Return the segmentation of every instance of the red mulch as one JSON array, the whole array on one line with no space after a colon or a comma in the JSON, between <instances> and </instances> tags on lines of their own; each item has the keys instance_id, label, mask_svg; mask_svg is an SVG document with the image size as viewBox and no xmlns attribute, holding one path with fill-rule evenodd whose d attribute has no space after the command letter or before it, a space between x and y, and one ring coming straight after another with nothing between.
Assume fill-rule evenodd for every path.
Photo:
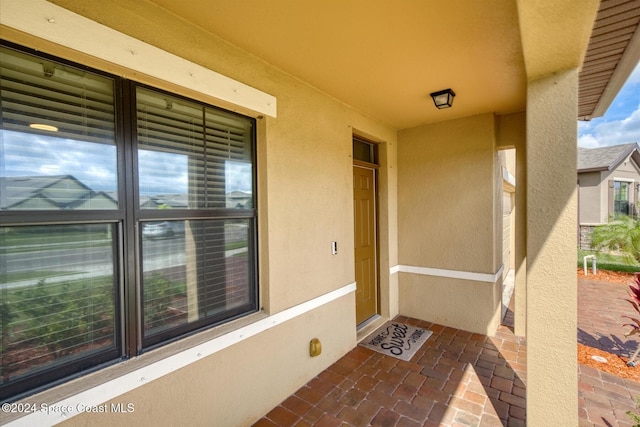
<instances>
[{"instance_id":1,"label":"red mulch","mask_svg":"<svg viewBox=\"0 0 640 427\"><path fill-rule=\"evenodd\" d=\"M578 268L577 272L579 278L585 278L591 280L622 284L632 284L634 280L634 273L615 272L603 270L597 270L596 275L593 274L591 269L587 270L589 271L586 277L582 268Z\"/></svg>"},{"instance_id":2,"label":"red mulch","mask_svg":"<svg viewBox=\"0 0 640 427\"><path fill-rule=\"evenodd\" d=\"M578 363L593 367L599 370L610 373L619 377L629 379L633 381L640 382L640 360L636 359L638 366L636 367L630 367L626 365L628 358L609 353L602 350L578 344ZM601 362L593 359L592 356L598 356L606 358L607 362Z\"/></svg>"},{"instance_id":3,"label":"red mulch","mask_svg":"<svg viewBox=\"0 0 640 427\"><path fill-rule=\"evenodd\" d=\"M640 383L640 358L636 359L638 367L630 367L626 365L628 358L609 353L599 349L578 344L578 363L590 366L602 371L610 373L619 377L629 379ZM586 278L583 269L578 269L578 277L593 280L620 284L629 285L634 284L634 273L628 273L614 272L601 270L594 275L590 269ZM599 356L608 359L606 363L595 360L591 356Z\"/></svg>"}]
</instances>

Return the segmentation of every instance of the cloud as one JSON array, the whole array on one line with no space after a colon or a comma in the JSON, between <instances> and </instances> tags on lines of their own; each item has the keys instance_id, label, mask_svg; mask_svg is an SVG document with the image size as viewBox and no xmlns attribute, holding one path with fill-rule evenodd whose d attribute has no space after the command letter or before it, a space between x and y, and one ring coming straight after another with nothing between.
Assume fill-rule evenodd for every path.
<instances>
[{"instance_id":1,"label":"cloud","mask_svg":"<svg viewBox=\"0 0 640 427\"><path fill-rule=\"evenodd\" d=\"M0 176L40 176L71 175L93 190L112 192L117 192L117 169L116 146L112 144L102 144L42 135L0 130L0 149L3 153L4 161L0 161ZM191 162L188 154L170 153L140 149L138 155L140 194L150 196L161 194L188 194L191 175L191 181L204 179L195 159ZM226 160L224 164L224 184L226 192L238 190L252 193L252 163ZM219 181L222 170L211 172L211 176L216 174Z\"/></svg>"},{"instance_id":2,"label":"cloud","mask_svg":"<svg viewBox=\"0 0 640 427\"><path fill-rule=\"evenodd\" d=\"M237 191L235 190L243 191L248 193L252 193L252 167L251 163L232 161L225 161L225 180L226 192Z\"/></svg>"},{"instance_id":3,"label":"cloud","mask_svg":"<svg viewBox=\"0 0 640 427\"><path fill-rule=\"evenodd\" d=\"M4 163L0 164L0 176L40 176L71 175L94 190L111 191L116 191L116 147L112 145L91 143L41 135L2 130L0 143L4 156Z\"/></svg>"},{"instance_id":4,"label":"cloud","mask_svg":"<svg viewBox=\"0 0 640 427\"><path fill-rule=\"evenodd\" d=\"M140 194L145 195L152 196L156 194L188 194L188 171L189 159L187 155L175 153L169 153L138 149L139 177Z\"/></svg>"},{"instance_id":5,"label":"cloud","mask_svg":"<svg viewBox=\"0 0 640 427\"><path fill-rule=\"evenodd\" d=\"M634 142L640 142L640 65L638 65L628 79L604 117L594 119L589 122L578 122L578 129L579 133L578 146L586 148L593 148L623 144Z\"/></svg>"},{"instance_id":6,"label":"cloud","mask_svg":"<svg viewBox=\"0 0 640 427\"><path fill-rule=\"evenodd\" d=\"M598 123L592 122L583 122L579 123L579 131L578 146L586 148L593 148L623 144L634 142L640 142L640 103L637 108L627 117L621 120L603 121Z\"/></svg>"}]
</instances>

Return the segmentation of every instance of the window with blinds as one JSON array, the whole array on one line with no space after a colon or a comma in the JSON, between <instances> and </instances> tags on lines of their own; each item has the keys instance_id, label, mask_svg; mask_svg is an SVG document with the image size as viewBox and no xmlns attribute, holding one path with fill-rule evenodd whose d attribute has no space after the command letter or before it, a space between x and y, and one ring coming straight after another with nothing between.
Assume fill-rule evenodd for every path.
<instances>
[{"instance_id":1,"label":"window with blinds","mask_svg":"<svg viewBox=\"0 0 640 427\"><path fill-rule=\"evenodd\" d=\"M0 399L11 400L74 375L120 359L258 310L257 262L257 216L255 206L255 120L5 42L0 42Z\"/></svg>"},{"instance_id":2,"label":"window with blinds","mask_svg":"<svg viewBox=\"0 0 640 427\"><path fill-rule=\"evenodd\" d=\"M198 209L253 208L253 153L252 146L253 132L252 121L245 118L147 89L137 88L137 130L139 159L140 205L142 209L155 209L160 206L168 208Z\"/></svg>"},{"instance_id":3,"label":"window with blinds","mask_svg":"<svg viewBox=\"0 0 640 427\"><path fill-rule=\"evenodd\" d=\"M1 146L4 160L0 167L0 210L50 210L117 209L116 141L115 134L114 81L110 78L44 59L38 59L3 47L0 51L1 70L0 79L2 126Z\"/></svg>"},{"instance_id":4,"label":"window with blinds","mask_svg":"<svg viewBox=\"0 0 640 427\"><path fill-rule=\"evenodd\" d=\"M37 384L47 378L52 379L46 372L68 373L74 364L90 365L116 357L118 353L116 275L114 260L113 226L109 224L76 224L70 225L0 227L0 244L3 248L1 267L3 271L0 292L0 328L3 342L0 346L1 369L0 382L3 401L22 385Z\"/></svg>"},{"instance_id":5,"label":"window with blinds","mask_svg":"<svg viewBox=\"0 0 640 427\"><path fill-rule=\"evenodd\" d=\"M79 366L92 367L121 356L119 313L117 254L119 215L115 97L114 78L0 45L0 388L2 400L76 372Z\"/></svg>"},{"instance_id":6,"label":"window with blinds","mask_svg":"<svg viewBox=\"0 0 640 427\"><path fill-rule=\"evenodd\" d=\"M250 248L253 244L255 214L253 208L253 123L249 119L164 93L139 87L137 91L137 133L140 218L142 222L142 245L143 345L153 345L176 331L184 331L255 309L255 289L252 268L254 261ZM158 250L164 252L162 264L158 264ZM159 213L164 218L155 221Z\"/></svg>"}]
</instances>

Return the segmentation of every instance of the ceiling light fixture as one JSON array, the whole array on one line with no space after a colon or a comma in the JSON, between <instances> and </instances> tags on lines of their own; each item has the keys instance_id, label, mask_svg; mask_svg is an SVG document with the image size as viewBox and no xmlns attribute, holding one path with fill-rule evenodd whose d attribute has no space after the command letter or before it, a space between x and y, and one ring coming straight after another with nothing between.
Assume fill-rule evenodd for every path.
<instances>
[{"instance_id":1,"label":"ceiling light fixture","mask_svg":"<svg viewBox=\"0 0 640 427\"><path fill-rule=\"evenodd\" d=\"M453 100L455 94L452 89L449 88L447 89L431 93L430 95L432 98L436 107L439 109L448 108L452 106Z\"/></svg>"},{"instance_id":2,"label":"ceiling light fixture","mask_svg":"<svg viewBox=\"0 0 640 427\"><path fill-rule=\"evenodd\" d=\"M47 131L56 132L59 130L58 127L51 125L44 124L38 123L33 123L29 125L29 127L34 129Z\"/></svg>"}]
</instances>

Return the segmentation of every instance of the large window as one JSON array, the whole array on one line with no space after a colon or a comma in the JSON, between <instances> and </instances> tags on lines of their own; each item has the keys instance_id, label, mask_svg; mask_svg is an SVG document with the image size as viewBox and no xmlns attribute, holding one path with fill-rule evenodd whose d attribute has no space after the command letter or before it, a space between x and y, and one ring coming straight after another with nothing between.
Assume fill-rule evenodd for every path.
<instances>
[{"instance_id":1,"label":"large window","mask_svg":"<svg viewBox=\"0 0 640 427\"><path fill-rule=\"evenodd\" d=\"M255 175L255 120L96 71L7 45L0 46L0 331L0 391L3 402L67 377L140 352L205 328L257 310Z\"/></svg>"},{"instance_id":2,"label":"large window","mask_svg":"<svg viewBox=\"0 0 640 427\"><path fill-rule=\"evenodd\" d=\"M614 217L619 218L617 217L623 216L630 215L630 209L629 198L631 183L624 181L614 181Z\"/></svg>"}]
</instances>

